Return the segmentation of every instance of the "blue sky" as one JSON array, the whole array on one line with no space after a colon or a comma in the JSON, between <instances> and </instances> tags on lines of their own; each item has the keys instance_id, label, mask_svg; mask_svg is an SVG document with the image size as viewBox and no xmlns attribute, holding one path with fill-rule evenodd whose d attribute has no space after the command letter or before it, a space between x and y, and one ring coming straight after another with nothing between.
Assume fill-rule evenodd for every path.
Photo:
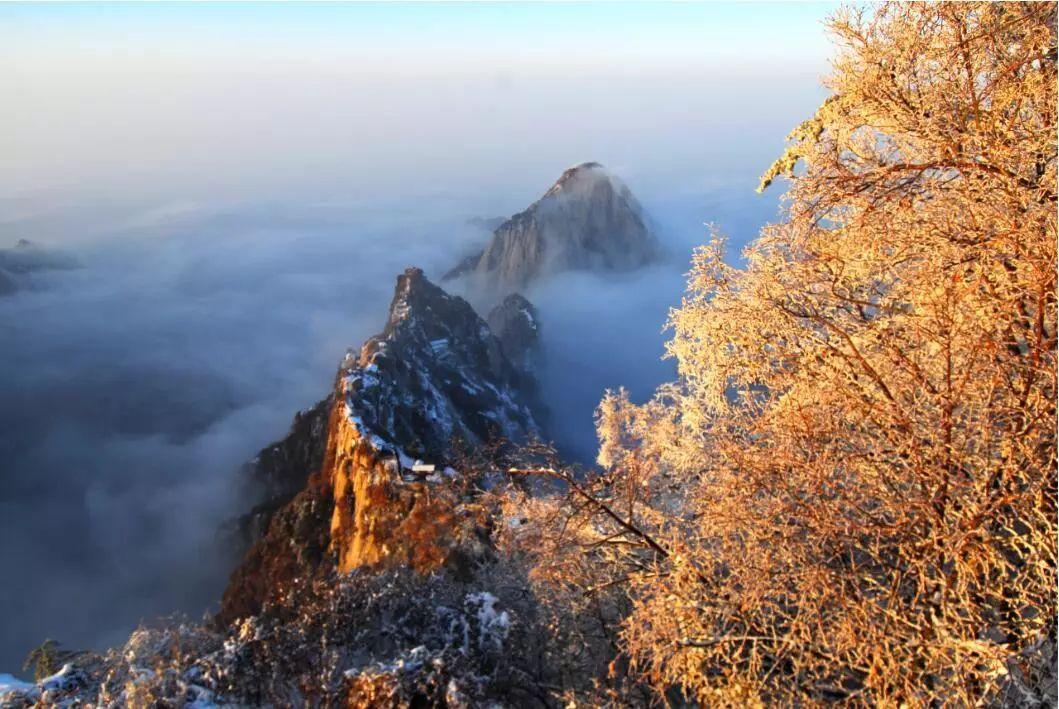
<instances>
[{"instance_id":1,"label":"blue sky","mask_svg":"<svg viewBox=\"0 0 1059 709\"><path fill-rule=\"evenodd\" d=\"M189 3L26 3L6 3L0 8L9 41L34 42L45 36L68 37L84 32L98 33L99 37L145 32L157 37L169 34L182 41L196 41L202 36L188 37L180 34L192 30L215 36L254 35L313 41L334 40L384 44L422 40L456 43L499 37L532 43L555 36L593 43L605 37L643 39L661 47L676 42L697 44L703 41L730 43L745 47L748 33L754 32L773 41L784 36L792 49L811 38L833 3L807 2L615 3L463 3L429 2L381 3L261 3L249 2Z\"/></svg>"}]
</instances>

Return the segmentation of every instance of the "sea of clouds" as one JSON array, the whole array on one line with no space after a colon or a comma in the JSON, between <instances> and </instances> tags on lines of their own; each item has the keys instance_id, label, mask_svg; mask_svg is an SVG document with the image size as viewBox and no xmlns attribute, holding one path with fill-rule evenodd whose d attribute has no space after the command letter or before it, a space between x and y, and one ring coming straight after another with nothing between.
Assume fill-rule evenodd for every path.
<instances>
[{"instance_id":1,"label":"sea of clouds","mask_svg":"<svg viewBox=\"0 0 1059 709\"><path fill-rule=\"evenodd\" d=\"M5 630L0 667L14 670L30 648L49 636L74 649L119 643L138 622L178 611L197 617L215 607L234 560L218 535L221 524L251 506L236 473L261 447L283 436L295 411L307 408L326 394L343 351L382 329L396 275L408 265L419 265L434 279L489 237L471 218L498 216L507 204L528 203L539 194L529 193L496 202L497 213L480 213L490 206L438 194L390 202L180 203L92 218L108 226L93 237L61 246L81 262L81 269L34 274L33 287L0 300L0 556L0 602ZM630 274L564 273L532 287L527 294L540 310L543 339L542 392L552 412L551 435L567 457L589 463L594 455L593 411L604 389L625 385L640 399L673 375L673 363L662 360L666 311L679 301L690 252L704 232L704 215L762 222L775 210L775 201L709 204L709 196L646 205L670 254L664 263ZM66 219L49 212L35 216L44 234L78 229L86 217L74 208Z\"/></svg>"}]
</instances>

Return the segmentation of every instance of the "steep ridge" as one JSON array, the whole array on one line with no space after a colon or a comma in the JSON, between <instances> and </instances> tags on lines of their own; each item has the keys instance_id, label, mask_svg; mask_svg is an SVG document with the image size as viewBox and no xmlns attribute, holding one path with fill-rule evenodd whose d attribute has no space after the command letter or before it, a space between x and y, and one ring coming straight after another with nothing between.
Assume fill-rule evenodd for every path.
<instances>
[{"instance_id":1,"label":"steep ridge","mask_svg":"<svg viewBox=\"0 0 1059 709\"><path fill-rule=\"evenodd\" d=\"M320 470L326 450L329 417L334 397L328 396L307 410L296 413L286 437L265 447L250 461L243 466L239 476L243 486L242 497L261 500L251 510L232 522L225 531L232 537L237 554L244 553L253 543L264 535L273 516L288 503L303 489L310 474Z\"/></svg>"},{"instance_id":2,"label":"steep ridge","mask_svg":"<svg viewBox=\"0 0 1059 709\"><path fill-rule=\"evenodd\" d=\"M504 291L523 288L529 283L546 275L571 270L608 271L628 271L637 269L659 259L662 254L660 244L646 225L642 209L628 188L608 173L599 163L587 162L568 169L540 199L496 228L490 241L482 252L469 257L445 274L444 280L470 276L482 285Z\"/></svg>"},{"instance_id":3,"label":"steep ridge","mask_svg":"<svg viewBox=\"0 0 1059 709\"><path fill-rule=\"evenodd\" d=\"M297 419L288 438L264 450L251 471L273 493L257 511L254 526L264 530L233 574L222 601L220 620L225 623L255 613L299 581L329 569L409 567L426 572L444 566L458 573L468 560L485 553L481 520L462 492L476 481L466 479L455 467L464 449L482 450L493 442L520 441L540 434L527 373L508 359L502 343L465 300L447 294L426 279L421 270L410 268L399 276L384 332L369 339L357 353L348 351L339 369L332 396ZM303 464L303 483L295 494L291 476ZM326 410L326 427L319 425Z\"/></svg>"}]
</instances>

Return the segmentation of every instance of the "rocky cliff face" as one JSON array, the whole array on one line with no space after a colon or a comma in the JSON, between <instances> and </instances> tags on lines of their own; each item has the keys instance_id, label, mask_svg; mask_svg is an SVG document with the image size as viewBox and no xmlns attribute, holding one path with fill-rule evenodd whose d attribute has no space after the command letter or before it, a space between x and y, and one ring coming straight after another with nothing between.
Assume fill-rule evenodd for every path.
<instances>
[{"instance_id":1,"label":"rocky cliff face","mask_svg":"<svg viewBox=\"0 0 1059 709\"><path fill-rule=\"evenodd\" d=\"M471 256L446 274L445 279L469 276L501 291L523 288L532 281L548 274L571 270L614 271L635 270L661 257L661 247L646 225L642 210L629 190L606 172L600 164L589 162L568 169L539 200L498 227L483 252Z\"/></svg>"},{"instance_id":2,"label":"rocky cliff face","mask_svg":"<svg viewBox=\"0 0 1059 709\"><path fill-rule=\"evenodd\" d=\"M328 396L309 409L296 413L287 436L261 450L255 458L243 466L240 476L244 484L243 497L261 500L245 514L235 520L227 531L233 536L237 551L244 551L265 534L274 515L303 490L310 475L320 471L326 450L329 415L333 404L333 396Z\"/></svg>"},{"instance_id":3,"label":"rocky cliff face","mask_svg":"<svg viewBox=\"0 0 1059 709\"><path fill-rule=\"evenodd\" d=\"M430 283L419 269L409 269L399 276L384 332L368 340L358 353L348 352L340 368L332 396L298 418L288 438L264 450L252 470L271 493L256 512L255 525L266 528L235 572L222 602L222 622L256 613L265 604L282 596L295 583L325 569L410 567L424 572L446 566L458 572L468 559L485 553L483 519L465 493L470 481L458 468L461 449L482 449L494 441L517 441L540 434L526 373L505 354L505 345L467 303ZM523 298L520 305L532 314L532 307Z\"/></svg>"},{"instance_id":4,"label":"rocky cliff face","mask_svg":"<svg viewBox=\"0 0 1059 709\"><path fill-rule=\"evenodd\" d=\"M487 322L499 341L506 357L523 371L529 373L534 371L539 354L540 342L539 317L536 308L520 294L514 293L509 295L490 311L486 318Z\"/></svg>"},{"instance_id":5,"label":"rocky cliff face","mask_svg":"<svg viewBox=\"0 0 1059 709\"><path fill-rule=\"evenodd\" d=\"M402 446L409 457L442 458L450 451L453 437L474 447L497 437L516 439L535 429L531 409L518 393L519 371L505 356L499 340L465 300L449 295L427 280L419 269L409 269L399 278L384 333L367 341L357 356L349 352L343 365L346 398L352 415L367 432Z\"/></svg>"}]
</instances>

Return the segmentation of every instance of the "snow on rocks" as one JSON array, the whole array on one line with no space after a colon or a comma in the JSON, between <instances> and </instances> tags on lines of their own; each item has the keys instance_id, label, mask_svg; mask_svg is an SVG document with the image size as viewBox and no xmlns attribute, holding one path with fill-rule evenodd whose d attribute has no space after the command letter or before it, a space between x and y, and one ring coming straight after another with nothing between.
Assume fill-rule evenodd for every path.
<instances>
[{"instance_id":1,"label":"snow on rocks","mask_svg":"<svg viewBox=\"0 0 1059 709\"><path fill-rule=\"evenodd\" d=\"M377 451L393 450L427 459L447 459L454 438L474 446L496 438L519 440L540 434L525 387L526 381L519 368L505 354L504 345L467 302L432 285L419 269L409 268L399 277L385 330L365 343L358 358L348 351L340 373L346 418ZM533 308L519 296L518 308ZM401 466L408 468L402 454Z\"/></svg>"},{"instance_id":2,"label":"snow on rocks","mask_svg":"<svg viewBox=\"0 0 1059 709\"><path fill-rule=\"evenodd\" d=\"M502 647L510 630L511 618L506 611L497 611L496 607L499 601L492 593L484 591L467 595L465 602L466 607L473 611L478 622L478 646L479 650L493 649L499 651Z\"/></svg>"}]
</instances>

